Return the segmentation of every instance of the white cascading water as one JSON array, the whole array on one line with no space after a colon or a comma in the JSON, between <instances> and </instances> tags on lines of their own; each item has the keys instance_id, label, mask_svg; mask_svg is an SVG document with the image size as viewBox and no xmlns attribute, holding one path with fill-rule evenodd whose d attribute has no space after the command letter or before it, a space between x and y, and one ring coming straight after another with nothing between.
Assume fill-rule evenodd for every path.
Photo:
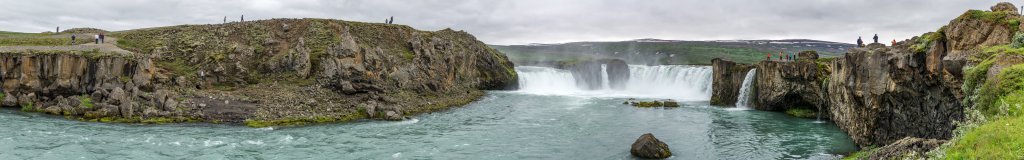
<instances>
[{"instance_id":1,"label":"white cascading water","mask_svg":"<svg viewBox=\"0 0 1024 160\"><path fill-rule=\"evenodd\" d=\"M519 77L519 92L534 94L579 96L610 97L651 98L673 99L685 101L705 101L710 99L711 91L712 71L711 67L705 66L661 65L657 66L629 65L630 77L623 89L610 89L606 72L601 74L604 81L600 90L587 90L576 87L575 81L570 71L545 67L520 66L515 68ZM606 71L606 66L602 66L602 71Z\"/></svg>"},{"instance_id":2,"label":"white cascading water","mask_svg":"<svg viewBox=\"0 0 1024 160\"><path fill-rule=\"evenodd\" d=\"M521 66L514 68L518 75L518 81L520 88L518 91L522 92L538 94L542 94L563 95L577 93L581 91L576 85L571 72L564 70L546 67Z\"/></svg>"},{"instance_id":3,"label":"white cascading water","mask_svg":"<svg viewBox=\"0 0 1024 160\"><path fill-rule=\"evenodd\" d=\"M746 109L750 108L749 104L750 97L752 90L752 82L756 73L756 69L752 69L746 74L741 86L737 100L735 107L741 109Z\"/></svg>"},{"instance_id":4,"label":"white cascading water","mask_svg":"<svg viewBox=\"0 0 1024 160\"><path fill-rule=\"evenodd\" d=\"M602 84L602 88L606 89L610 88L610 81L609 76L607 73L607 64L601 64L601 70Z\"/></svg>"}]
</instances>

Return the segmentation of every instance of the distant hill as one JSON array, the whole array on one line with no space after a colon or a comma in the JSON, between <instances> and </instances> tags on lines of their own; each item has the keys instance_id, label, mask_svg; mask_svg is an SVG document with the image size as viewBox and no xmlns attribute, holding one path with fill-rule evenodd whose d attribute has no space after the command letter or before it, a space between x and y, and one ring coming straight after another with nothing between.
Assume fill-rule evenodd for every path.
<instances>
[{"instance_id":1,"label":"distant hill","mask_svg":"<svg viewBox=\"0 0 1024 160\"><path fill-rule=\"evenodd\" d=\"M807 50L814 50L826 57L834 57L842 54L846 49L854 46L853 44L803 39L779 40L730 40L708 41L691 41L648 39L640 39L631 41L609 42L576 42L557 44L502 45L490 45L505 54L514 62L565 60L573 61L582 59L597 58L618 58L626 60L629 64L709 64L712 58L723 58L742 63L753 63L764 59L767 53L777 54L781 52L792 53Z\"/></svg>"}]
</instances>

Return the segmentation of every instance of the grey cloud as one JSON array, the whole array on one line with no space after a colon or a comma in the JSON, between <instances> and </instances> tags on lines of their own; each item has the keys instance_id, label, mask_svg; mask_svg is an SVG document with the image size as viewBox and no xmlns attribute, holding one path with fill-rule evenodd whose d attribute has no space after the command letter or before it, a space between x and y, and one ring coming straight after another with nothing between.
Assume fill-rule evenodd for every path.
<instances>
[{"instance_id":1,"label":"grey cloud","mask_svg":"<svg viewBox=\"0 0 1024 160\"><path fill-rule=\"evenodd\" d=\"M133 1L98 0L68 1L64 0L2 0L0 7L0 30L28 32L52 31L57 25L63 28L92 27L110 30L119 30L185 24L200 24L219 23L226 15L230 21L237 21L241 14L245 14L247 20L277 18L329 18L382 23L386 17L395 16L395 22L426 30L450 28L468 31L486 43L497 44L553 43L576 41L609 41L649 38L697 40L738 39L783 39L802 38L849 42L859 36L869 37L876 32L885 39L906 39L924 32L933 31L968 9L986 9L998 1L988 0L910 0L898 1L876 0L774 0L770 1L754 0L648 0L638 1L616 0L362 0L331 1L327 0L167 0Z\"/></svg>"}]
</instances>

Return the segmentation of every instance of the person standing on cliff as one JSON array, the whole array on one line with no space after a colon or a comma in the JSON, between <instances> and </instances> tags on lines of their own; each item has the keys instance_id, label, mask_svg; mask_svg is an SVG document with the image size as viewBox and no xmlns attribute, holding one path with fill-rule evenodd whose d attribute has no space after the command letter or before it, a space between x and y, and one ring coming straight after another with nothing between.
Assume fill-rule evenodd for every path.
<instances>
[{"instance_id":1,"label":"person standing on cliff","mask_svg":"<svg viewBox=\"0 0 1024 160\"><path fill-rule=\"evenodd\" d=\"M71 45L74 45L75 44L76 36L75 34L72 34L71 37L72 42Z\"/></svg>"},{"instance_id":2,"label":"person standing on cliff","mask_svg":"<svg viewBox=\"0 0 1024 160\"><path fill-rule=\"evenodd\" d=\"M891 43L892 43L891 46L895 46L897 42L894 38Z\"/></svg>"},{"instance_id":3,"label":"person standing on cliff","mask_svg":"<svg viewBox=\"0 0 1024 160\"><path fill-rule=\"evenodd\" d=\"M873 38L875 44L876 43L880 43L878 41L878 37L876 33Z\"/></svg>"},{"instance_id":4,"label":"person standing on cliff","mask_svg":"<svg viewBox=\"0 0 1024 160\"><path fill-rule=\"evenodd\" d=\"M95 34L97 35L94 35L95 44L99 44L100 41L99 34Z\"/></svg>"},{"instance_id":5,"label":"person standing on cliff","mask_svg":"<svg viewBox=\"0 0 1024 160\"><path fill-rule=\"evenodd\" d=\"M861 37L858 37L857 42L857 47L863 47L863 42Z\"/></svg>"},{"instance_id":6,"label":"person standing on cliff","mask_svg":"<svg viewBox=\"0 0 1024 160\"><path fill-rule=\"evenodd\" d=\"M771 53L769 53L771 52L767 53L767 57L766 60L769 61L771 60Z\"/></svg>"}]
</instances>

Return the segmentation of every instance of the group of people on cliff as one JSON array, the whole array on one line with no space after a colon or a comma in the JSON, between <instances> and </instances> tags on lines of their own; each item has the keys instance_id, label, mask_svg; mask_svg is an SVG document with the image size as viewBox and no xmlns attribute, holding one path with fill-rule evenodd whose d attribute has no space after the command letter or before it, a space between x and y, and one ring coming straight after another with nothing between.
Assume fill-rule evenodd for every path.
<instances>
[{"instance_id":1,"label":"group of people on cliff","mask_svg":"<svg viewBox=\"0 0 1024 160\"><path fill-rule=\"evenodd\" d=\"M857 47L864 47L865 45L861 37L858 37L857 42ZM873 37L874 43L879 43L878 39L879 39L878 35L876 33ZM891 46L895 46L897 42L894 38L891 43L892 43Z\"/></svg>"},{"instance_id":2,"label":"group of people on cliff","mask_svg":"<svg viewBox=\"0 0 1024 160\"><path fill-rule=\"evenodd\" d=\"M793 61L797 60L797 55L789 53L783 51L778 54L778 61ZM766 61L770 61L772 60L772 56L771 53L768 53L766 57Z\"/></svg>"},{"instance_id":3,"label":"group of people on cliff","mask_svg":"<svg viewBox=\"0 0 1024 160\"><path fill-rule=\"evenodd\" d=\"M98 44L105 43L105 37L104 33L99 33L94 35L95 44ZM71 37L71 43L69 44L73 45L76 43L77 35L75 34L71 34L70 39Z\"/></svg>"}]
</instances>

